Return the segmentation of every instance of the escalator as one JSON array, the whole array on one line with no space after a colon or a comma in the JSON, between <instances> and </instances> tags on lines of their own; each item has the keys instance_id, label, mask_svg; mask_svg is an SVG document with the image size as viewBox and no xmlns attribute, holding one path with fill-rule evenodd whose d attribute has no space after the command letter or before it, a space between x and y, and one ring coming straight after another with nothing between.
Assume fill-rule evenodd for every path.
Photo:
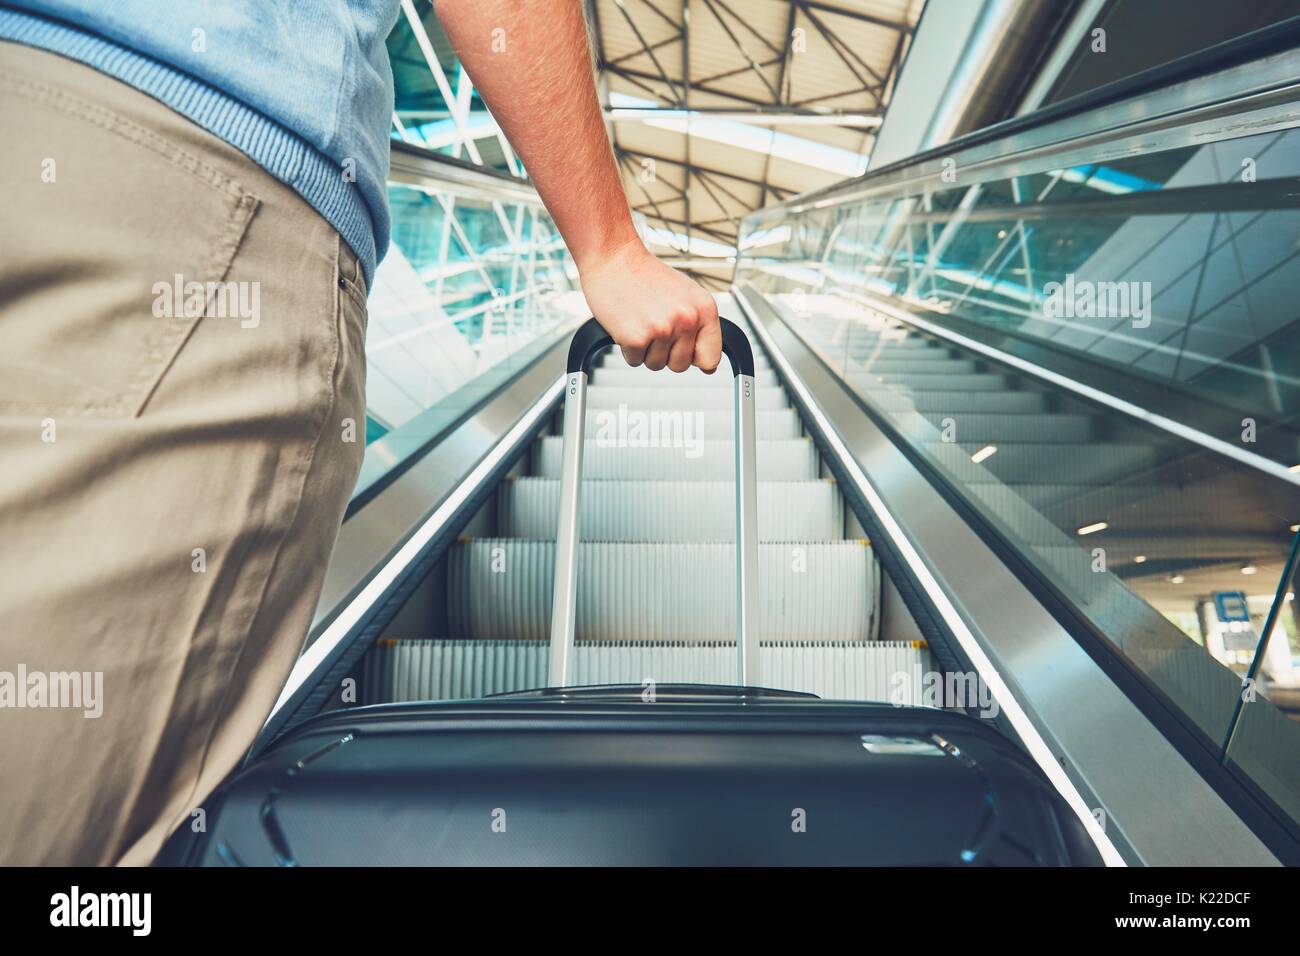
<instances>
[{"instance_id":1,"label":"escalator","mask_svg":"<svg viewBox=\"0 0 1300 956\"><path fill-rule=\"evenodd\" d=\"M1104 835L998 722L996 702L941 693L923 699L938 666L925 641L881 639L918 626L902 603L885 604L890 588L868 539L770 361L758 352L752 375L650 373L609 352L592 369L587 387L569 395L571 415L586 416L585 470L572 466L553 412L482 499L384 626L387 632L350 671L360 675L361 692L284 731L206 802L204 829L178 829L158 861L160 865L253 866L350 865L830 865L1085 866L1122 860ZM566 546L562 497L580 473L573 667L557 679L552 597L559 600L556 558ZM754 616L737 628L742 602L728 594L738 529L758 527L756 571ZM755 492L757 522L745 516L744 496ZM752 631L759 636L757 667L746 655Z\"/></svg>"},{"instance_id":2,"label":"escalator","mask_svg":"<svg viewBox=\"0 0 1300 956\"><path fill-rule=\"evenodd\" d=\"M731 376L691 371L678 375L628 367L615 349L598 359L588 391L587 442L579 528L575 684L730 683L734 676L735 603L718 594L735 562L734 459ZM758 515L760 672L766 685L838 699L920 700L922 675L932 669L924 640L882 640L882 575L874 554L765 357L756 357ZM474 697L545 685L563 439L558 420L539 437L468 525L432 576L439 581L422 636L392 633L365 660L363 703ZM721 314L734 314L734 304L722 297Z\"/></svg>"}]
</instances>

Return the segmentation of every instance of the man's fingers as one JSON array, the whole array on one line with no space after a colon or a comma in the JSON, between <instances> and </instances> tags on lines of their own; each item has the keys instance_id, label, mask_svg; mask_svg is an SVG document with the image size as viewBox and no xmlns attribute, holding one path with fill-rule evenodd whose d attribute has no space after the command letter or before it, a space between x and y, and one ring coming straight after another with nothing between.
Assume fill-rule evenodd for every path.
<instances>
[{"instance_id":1,"label":"man's fingers","mask_svg":"<svg viewBox=\"0 0 1300 956\"><path fill-rule=\"evenodd\" d=\"M721 360L721 349L722 339L720 325L715 312L712 321L703 321L694 339L694 349L693 364L708 373L715 372Z\"/></svg>"},{"instance_id":2,"label":"man's fingers","mask_svg":"<svg viewBox=\"0 0 1300 956\"><path fill-rule=\"evenodd\" d=\"M684 333L678 336L672 343L668 358L668 367L674 372L680 373L685 371L692 365L695 348L696 335Z\"/></svg>"},{"instance_id":3,"label":"man's fingers","mask_svg":"<svg viewBox=\"0 0 1300 956\"><path fill-rule=\"evenodd\" d=\"M671 343L666 337L652 342L646 351L645 358L645 366L649 369L655 371L662 370L667 364Z\"/></svg>"},{"instance_id":4,"label":"man's fingers","mask_svg":"<svg viewBox=\"0 0 1300 956\"><path fill-rule=\"evenodd\" d=\"M645 350L632 348L624 346L621 350L625 360L630 367L639 367L645 361Z\"/></svg>"}]
</instances>

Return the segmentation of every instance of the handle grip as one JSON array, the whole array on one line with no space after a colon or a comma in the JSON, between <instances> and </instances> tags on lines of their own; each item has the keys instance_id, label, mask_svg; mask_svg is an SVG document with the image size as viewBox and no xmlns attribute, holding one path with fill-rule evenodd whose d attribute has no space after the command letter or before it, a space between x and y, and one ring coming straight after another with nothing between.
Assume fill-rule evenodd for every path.
<instances>
[{"instance_id":1,"label":"handle grip","mask_svg":"<svg viewBox=\"0 0 1300 956\"><path fill-rule=\"evenodd\" d=\"M590 375L592 359L603 349L614 345L613 339L594 317L583 324L575 333L571 341L566 369L567 373L582 371ZM747 336L736 324L724 318L720 318L722 334L722 350L729 360L734 375L754 375L754 360L752 348Z\"/></svg>"}]
</instances>

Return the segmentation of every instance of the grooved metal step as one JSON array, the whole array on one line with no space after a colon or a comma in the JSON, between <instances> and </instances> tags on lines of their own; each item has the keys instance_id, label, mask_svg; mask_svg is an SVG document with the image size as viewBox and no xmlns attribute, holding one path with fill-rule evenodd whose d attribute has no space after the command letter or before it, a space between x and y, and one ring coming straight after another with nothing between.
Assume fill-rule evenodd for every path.
<instances>
[{"instance_id":1,"label":"grooved metal step","mask_svg":"<svg viewBox=\"0 0 1300 956\"><path fill-rule=\"evenodd\" d=\"M985 413L994 414L1042 412L1046 406L1046 399L1043 394L1031 391L981 392L873 389L864 391L870 402L889 412L914 410L929 414Z\"/></svg>"},{"instance_id":2,"label":"grooved metal step","mask_svg":"<svg viewBox=\"0 0 1300 956\"><path fill-rule=\"evenodd\" d=\"M953 411L945 414L935 412L925 413L924 418L938 430L947 427L946 419L951 421L953 438L961 444L982 443L1003 444L1020 443L1083 443L1091 441L1095 426L1095 419L1090 415L1057 413L1004 413L999 415ZM900 417L917 414L902 412Z\"/></svg>"},{"instance_id":3,"label":"grooved metal step","mask_svg":"<svg viewBox=\"0 0 1300 956\"><path fill-rule=\"evenodd\" d=\"M735 541L735 485L731 482L598 480L583 482L579 530L582 541L612 541L720 542ZM833 480L798 482L760 482L758 487L759 539L776 542L842 540L844 517L841 494ZM522 478L503 482L498 493L498 531L502 537L554 540L558 523L560 481L541 478Z\"/></svg>"},{"instance_id":4,"label":"grooved metal step","mask_svg":"<svg viewBox=\"0 0 1300 956\"><path fill-rule=\"evenodd\" d=\"M621 404L641 408L682 408L706 410L733 409L733 394L731 388L721 389L709 386L671 388L643 387L614 388L592 384L588 390L588 408L616 408ZM759 411L789 408L789 401L782 388L757 388L755 396L756 407Z\"/></svg>"},{"instance_id":5,"label":"grooved metal step","mask_svg":"<svg viewBox=\"0 0 1300 956\"><path fill-rule=\"evenodd\" d=\"M719 409L708 410L644 408L621 405L615 408L588 409L586 428L588 436L596 440L603 433L611 439L621 435L631 440L654 439L689 434L693 437L728 439L734 436L734 411ZM795 409L788 408L759 411L755 419L756 436L759 440L790 439L803 437L802 424Z\"/></svg>"},{"instance_id":6,"label":"grooved metal step","mask_svg":"<svg viewBox=\"0 0 1300 956\"><path fill-rule=\"evenodd\" d=\"M878 358L864 361L850 361L848 368L850 374L871 374L893 376L934 374L953 375L980 374L979 365L976 361L947 358L916 360L909 358L896 358L889 352Z\"/></svg>"},{"instance_id":7,"label":"grooved metal step","mask_svg":"<svg viewBox=\"0 0 1300 956\"><path fill-rule=\"evenodd\" d=\"M1144 445L1096 444L1084 446L1065 444L1000 444L996 454L976 465L969 458L980 446L961 443L924 442L924 449L962 477L978 477L980 467L1001 481L1008 482L1032 480L1036 483L1080 481L1101 484L1133 477L1154 465L1158 458L1157 449Z\"/></svg>"},{"instance_id":8,"label":"grooved metal step","mask_svg":"<svg viewBox=\"0 0 1300 956\"><path fill-rule=\"evenodd\" d=\"M894 389L906 392L917 391L998 392L1008 390L1008 375L989 373L948 374L944 373L911 373L903 375L855 372L851 372L845 377L853 387L864 387L869 390Z\"/></svg>"},{"instance_id":9,"label":"grooved metal step","mask_svg":"<svg viewBox=\"0 0 1300 956\"><path fill-rule=\"evenodd\" d=\"M547 641L383 640L367 659L362 679L362 700L367 703L470 698L542 687L547 683ZM906 700L919 700L925 674L932 670L927 647L919 642L764 642L759 650L760 670L766 686L811 693L830 699L891 701L902 689L916 693ZM735 683L736 651L734 643L636 642L632 643L578 642L575 649L574 672L576 685L641 684L650 694L653 683Z\"/></svg>"},{"instance_id":10,"label":"grooved metal step","mask_svg":"<svg viewBox=\"0 0 1300 956\"><path fill-rule=\"evenodd\" d=\"M735 548L731 544L582 542L578 547L576 637L585 640L735 641ZM864 641L874 636L880 574L866 541L760 544L758 565L759 637L766 640ZM450 548L446 557L449 634L457 638L546 640L549 636L555 543L500 538L463 541Z\"/></svg>"},{"instance_id":11,"label":"grooved metal step","mask_svg":"<svg viewBox=\"0 0 1300 956\"><path fill-rule=\"evenodd\" d=\"M875 347L883 340L887 348L924 348L947 349L953 348L946 344L919 334L910 332L901 332L896 329L885 332L854 325L847 329L819 325L819 323L800 323L813 326L809 330L823 346L846 347L864 349Z\"/></svg>"},{"instance_id":12,"label":"grooved metal step","mask_svg":"<svg viewBox=\"0 0 1300 956\"><path fill-rule=\"evenodd\" d=\"M594 440L587 440L584 454L583 473L586 478L716 481L734 478L735 450L733 441L683 441L679 447L603 447ZM762 481L802 481L818 478L818 460L814 444L806 438L757 442L757 478ZM563 437L552 436L540 439L534 446L533 473L538 477L559 478L562 470Z\"/></svg>"}]
</instances>

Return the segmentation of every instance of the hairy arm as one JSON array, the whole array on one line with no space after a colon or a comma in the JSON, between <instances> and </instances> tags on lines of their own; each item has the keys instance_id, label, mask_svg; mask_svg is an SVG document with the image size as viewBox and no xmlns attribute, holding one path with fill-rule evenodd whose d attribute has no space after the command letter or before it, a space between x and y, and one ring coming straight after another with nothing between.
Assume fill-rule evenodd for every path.
<instances>
[{"instance_id":1,"label":"hairy arm","mask_svg":"<svg viewBox=\"0 0 1300 956\"><path fill-rule=\"evenodd\" d=\"M714 298L687 277L659 261L645 247L636 232L607 137L593 76L581 0L435 0L436 12L469 75L524 164L576 262L589 306L632 364L683 371L693 364L707 371L715 370L721 358L721 338Z\"/></svg>"}]
</instances>

